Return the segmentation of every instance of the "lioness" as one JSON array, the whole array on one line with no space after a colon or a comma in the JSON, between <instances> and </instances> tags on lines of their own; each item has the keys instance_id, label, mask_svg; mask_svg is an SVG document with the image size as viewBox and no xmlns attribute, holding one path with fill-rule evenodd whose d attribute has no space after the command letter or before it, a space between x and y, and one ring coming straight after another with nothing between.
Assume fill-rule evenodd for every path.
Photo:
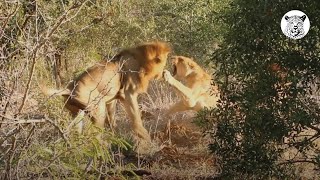
<instances>
[{"instance_id":1,"label":"lioness","mask_svg":"<svg viewBox=\"0 0 320 180\"><path fill-rule=\"evenodd\" d=\"M62 95L65 100L65 107L75 116L83 110L89 114L94 124L103 129L107 121L113 127L115 124L114 119L115 107L117 100L120 100L124 107L127 114L132 121L133 130L139 138L151 142L150 136L142 123L140 112L137 100L138 94L146 92L150 80L161 78L163 74L163 70L166 64L168 54L170 51L170 47L165 42L154 42L150 43L147 43L121 51L120 53L110 60L105 60L95 64L84 72L68 85L66 90L60 90L50 89L41 87L45 94L50 95Z\"/></svg>"},{"instance_id":2,"label":"lioness","mask_svg":"<svg viewBox=\"0 0 320 180\"><path fill-rule=\"evenodd\" d=\"M172 58L173 72L173 77L168 70L164 70L164 77L165 81L169 83L177 92L182 99L167 110L166 115L169 115L180 111L191 110L198 111L206 107L208 108L215 107L219 98L219 94L217 86L213 85L212 79L210 75L203 70L196 62L189 58L182 56L175 56ZM182 81L183 83L179 82Z\"/></svg>"}]
</instances>

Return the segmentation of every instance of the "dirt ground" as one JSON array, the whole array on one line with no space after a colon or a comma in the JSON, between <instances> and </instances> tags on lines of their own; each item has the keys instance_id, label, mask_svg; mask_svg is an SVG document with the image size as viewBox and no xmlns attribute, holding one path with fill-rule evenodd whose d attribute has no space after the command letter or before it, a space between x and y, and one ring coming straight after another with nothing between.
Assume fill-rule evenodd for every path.
<instances>
[{"instance_id":1,"label":"dirt ground","mask_svg":"<svg viewBox=\"0 0 320 180\"><path fill-rule=\"evenodd\" d=\"M158 179L184 179L211 179L216 176L219 172L214 156L210 154L207 147L209 139L205 137L201 129L193 123L194 112L188 112L178 113L169 117L163 117L163 110L155 109L151 112L142 109L142 116L154 142L156 143L159 149L152 155L143 157L131 156L127 156L122 159L125 165L132 163L137 169L141 170L140 174L143 179L151 180ZM129 132L124 130L129 128L129 121L118 122L118 130L121 134ZM170 126L167 125L170 120Z\"/></svg>"}]
</instances>

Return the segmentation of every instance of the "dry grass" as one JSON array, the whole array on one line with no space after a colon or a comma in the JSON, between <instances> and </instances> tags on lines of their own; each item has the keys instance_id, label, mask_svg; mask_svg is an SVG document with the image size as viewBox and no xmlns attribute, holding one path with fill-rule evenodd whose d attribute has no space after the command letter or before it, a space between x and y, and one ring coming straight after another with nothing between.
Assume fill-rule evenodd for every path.
<instances>
[{"instance_id":1,"label":"dry grass","mask_svg":"<svg viewBox=\"0 0 320 180\"><path fill-rule=\"evenodd\" d=\"M54 178L80 178L96 179L97 177L114 178L122 177L123 172L140 169L146 170L150 175L143 177L147 179L189 179L209 177L216 174L214 158L208 153L207 146L208 142L202 135L201 129L192 123L193 112L185 112L176 114L170 117L164 117L162 113L178 100L171 88L163 82L152 82L147 93L140 96L139 103L145 125L157 146L157 152L151 156L145 157L137 156L131 152L118 147L126 146L119 138L120 136L130 142L132 138L129 120L120 105L118 105L116 117L117 123L116 136L106 132L104 138L107 143L102 145L94 140L95 135L89 134L90 123L86 123L85 135L79 137L75 132L73 126L73 120L65 109L60 97L44 97L36 87L31 91L20 117L14 116L17 105L21 103L22 97L17 93L13 94L7 109L5 121L0 130L0 151L2 155L0 159L0 174L2 179L35 178L41 179ZM116 148L109 149L109 143L117 144ZM27 120L26 124L16 121L21 119ZM171 129L167 128L167 121L171 121ZM171 131L171 138L167 135ZM0 102L6 104L6 100Z\"/></svg>"},{"instance_id":2,"label":"dry grass","mask_svg":"<svg viewBox=\"0 0 320 180\"><path fill-rule=\"evenodd\" d=\"M153 174L144 178L146 179L203 179L207 177L212 177L218 173L216 166L215 158L207 151L208 139L204 137L201 129L193 123L194 112L189 111L178 113L169 117L165 117L164 112L179 99L178 98L170 87L162 82L153 82L149 88L148 93L141 95L139 100L142 113L142 117L145 125L154 141L158 147L158 151L150 157L146 157L141 160L135 159L130 162L140 169L147 169ZM129 139L131 138L130 130L130 123L122 108L118 107L116 120L118 125L117 132ZM169 120L171 123L170 129L166 126ZM171 137L168 136L170 131Z\"/></svg>"},{"instance_id":3,"label":"dry grass","mask_svg":"<svg viewBox=\"0 0 320 180\"><path fill-rule=\"evenodd\" d=\"M147 174L141 178L146 179L210 179L221 172L213 155L208 152L209 139L203 136L202 130L192 122L195 113L189 111L175 114L165 118L164 113L178 98L173 91L173 89L163 82L152 82L147 93L140 96L139 101L145 126L148 130L153 140L157 145L157 152L149 156L142 157L120 147L127 146L118 137L122 137L130 142L132 138L129 120L119 103L116 116L117 123L116 136L106 132L104 139L109 143L118 144L110 149L108 144L100 144L92 140L94 136L89 133L90 123L86 124L86 134L80 137L73 132L73 120L63 106L61 98L47 97L42 96L36 88L32 90L20 117L14 117L17 105L21 103L22 97L16 90L10 98L2 99L1 103L8 106L5 121L2 125L0 131L0 174L6 174L6 176L0 176L2 179L35 178L42 179L55 178L96 179L97 177L111 179L130 178L122 175L129 174L131 179L134 176L126 171L145 170L141 174ZM297 164L296 173L307 179L311 179L317 176L311 167ZM15 121L20 119L33 120L46 120L42 122L24 123ZM289 150L286 158L290 158L297 153ZM169 120L171 124L170 129L166 126Z\"/></svg>"}]
</instances>

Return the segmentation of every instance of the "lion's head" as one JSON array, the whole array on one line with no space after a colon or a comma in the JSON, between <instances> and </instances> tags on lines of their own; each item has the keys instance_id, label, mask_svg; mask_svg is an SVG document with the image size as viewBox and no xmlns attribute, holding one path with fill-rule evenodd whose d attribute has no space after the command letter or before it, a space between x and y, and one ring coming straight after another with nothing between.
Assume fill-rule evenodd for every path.
<instances>
[{"instance_id":1,"label":"lion's head","mask_svg":"<svg viewBox=\"0 0 320 180\"><path fill-rule=\"evenodd\" d=\"M170 46L164 42L157 41L155 42L145 43L133 48L122 50L116 57L116 59L125 60L125 64L122 71L128 71L127 76L131 76L129 77L139 85L135 85L140 88L140 92L145 92L148 86L150 80L154 79L158 79L162 77L163 71L166 64L168 55L171 50Z\"/></svg>"},{"instance_id":2,"label":"lion's head","mask_svg":"<svg viewBox=\"0 0 320 180\"><path fill-rule=\"evenodd\" d=\"M163 70L166 65L168 55L171 50L171 48L166 43L162 42L154 42L150 43L147 43L137 47L138 52L140 52L139 55L144 57L139 58L143 61L141 63L143 69L145 72L145 77L147 77L151 79L158 79L162 77Z\"/></svg>"},{"instance_id":3,"label":"lion's head","mask_svg":"<svg viewBox=\"0 0 320 180\"><path fill-rule=\"evenodd\" d=\"M306 19L306 15L300 16L295 15L290 17L289 16L285 16L285 20L287 21L286 31L286 35L294 39L298 39L304 36L305 32L304 31L303 25L304 27L304 20Z\"/></svg>"},{"instance_id":4,"label":"lion's head","mask_svg":"<svg viewBox=\"0 0 320 180\"><path fill-rule=\"evenodd\" d=\"M181 56L175 56L173 57L172 58L173 75L176 79L181 80L182 80L189 75L194 71L198 69L201 69L197 63L196 63L191 59L187 57Z\"/></svg>"}]
</instances>

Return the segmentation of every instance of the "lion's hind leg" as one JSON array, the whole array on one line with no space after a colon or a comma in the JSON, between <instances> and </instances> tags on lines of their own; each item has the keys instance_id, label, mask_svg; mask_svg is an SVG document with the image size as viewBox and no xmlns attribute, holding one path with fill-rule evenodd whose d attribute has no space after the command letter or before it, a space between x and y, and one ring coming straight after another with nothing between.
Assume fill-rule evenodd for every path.
<instances>
[{"instance_id":1,"label":"lion's hind leg","mask_svg":"<svg viewBox=\"0 0 320 180\"><path fill-rule=\"evenodd\" d=\"M76 99L74 98L71 99L70 96L67 96L63 98L67 99L66 100L65 104L65 108L69 110L74 120L72 122L69 126L70 127L76 126L76 131L80 134L82 134L83 130L83 118L85 113L86 105L85 105Z\"/></svg>"},{"instance_id":2,"label":"lion's hind leg","mask_svg":"<svg viewBox=\"0 0 320 180\"><path fill-rule=\"evenodd\" d=\"M114 130L114 129L116 126L115 115L117 100L113 100L112 102L106 104L106 109L107 111L105 119L105 123L112 129L110 130Z\"/></svg>"},{"instance_id":3,"label":"lion's hind leg","mask_svg":"<svg viewBox=\"0 0 320 180\"><path fill-rule=\"evenodd\" d=\"M103 129L105 126L106 111L106 107L104 103L102 102L98 102L100 103L97 103L94 107L89 110L89 114L91 118L94 125L99 128Z\"/></svg>"},{"instance_id":4,"label":"lion's hind leg","mask_svg":"<svg viewBox=\"0 0 320 180\"><path fill-rule=\"evenodd\" d=\"M99 128L104 128L105 125L106 109L105 105L101 102L100 102L95 105L89 105L87 106L83 103L78 100L74 98L75 99L69 99L67 102L65 107L70 111L72 115L75 120L74 121L78 124L75 124L80 135L82 133L83 125L83 117L86 111L90 117L94 125Z\"/></svg>"}]
</instances>

